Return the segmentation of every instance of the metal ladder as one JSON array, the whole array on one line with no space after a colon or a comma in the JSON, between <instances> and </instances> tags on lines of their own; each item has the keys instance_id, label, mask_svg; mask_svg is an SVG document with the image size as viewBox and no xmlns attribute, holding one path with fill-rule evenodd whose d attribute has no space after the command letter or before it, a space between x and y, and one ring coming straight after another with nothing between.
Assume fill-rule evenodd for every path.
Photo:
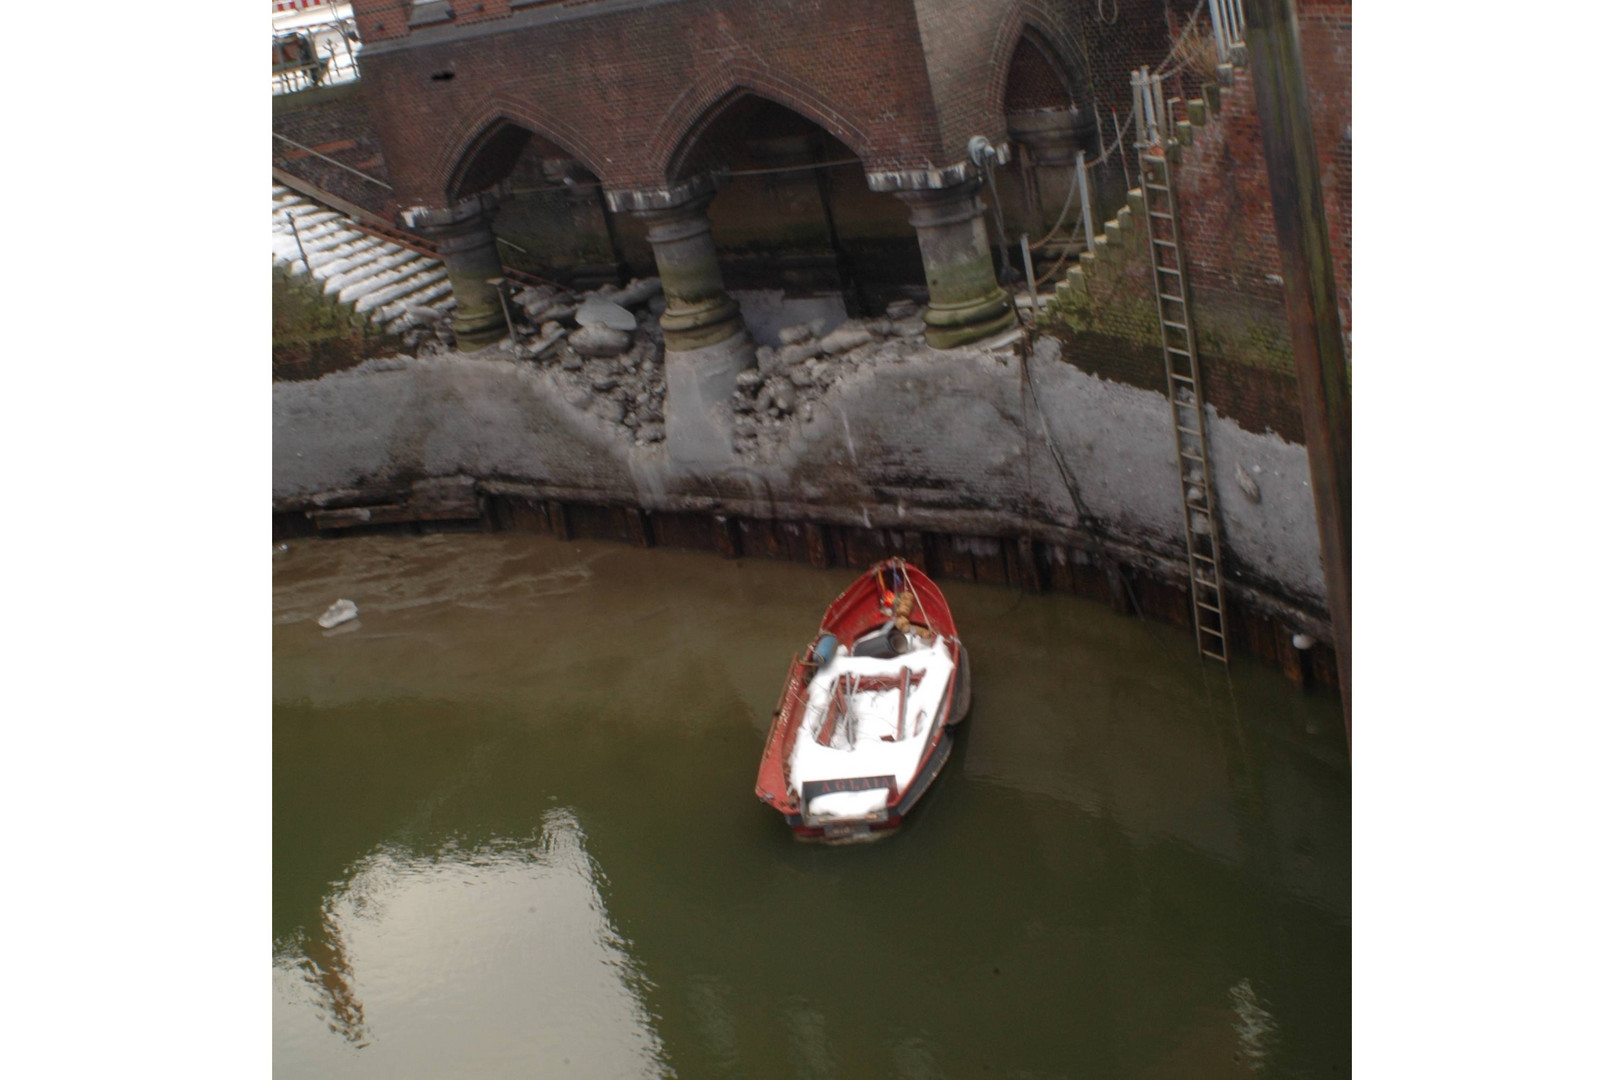
<instances>
[{"instance_id":1,"label":"metal ladder","mask_svg":"<svg viewBox=\"0 0 1624 1080\"><path fill-rule=\"evenodd\" d=\"M1202 656L1228 663L1227 625L1217 521L1206 444L1205 415L1195 338L1192 329L1183 251L1180 242L1176 202L1172 191L1170 165L1163 153L1142 146L1139 157L1158 315L1177 448L1197 647Z\"/></svg>"}]
</instances>

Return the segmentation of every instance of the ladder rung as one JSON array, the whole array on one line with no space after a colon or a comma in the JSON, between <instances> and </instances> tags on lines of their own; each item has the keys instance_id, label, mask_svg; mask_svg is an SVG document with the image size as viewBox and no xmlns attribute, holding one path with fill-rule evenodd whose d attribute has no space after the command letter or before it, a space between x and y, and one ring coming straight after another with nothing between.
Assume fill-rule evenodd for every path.
<instances>
[{"instance_id":1,"label":"ladder rung","mask_svg":"<svg viewBox=\"0 0 1624 1080\"><path fill-rule=\"evenodd\" d=\"M1155 268L1160 271L1173 274L1179 274L1182 272L1176 267L1168 267L1162 264L1156 263Z\"/></svg>"},{"instance_id":2,"label":"ladder rung","mask_svg":"<svg viewBox=\"0 0 1624 1080\"><path fill-rule=\"evenodd\" d=\"M1167 192L1171 189L1167 186L1145 182L1143 185L1144 188L1150 190Z\"/></svg>"},{"instance_id":3,"label":"ladder rung","mask_svg":"<svg viewBox=\"0 0 1624 1080\"><path fill-rule=\"evenodd\" d=\"M1165 347L1166 351L1178 353L1187 357L1193 355L1186 350L1169 345Z\"/></svg>"},{"instance_id":4,"label":"ladder rung","mask_svg":"<svg viewBox=\"0 0 1624 1080\"><path fill-rule=\"evenodd\" d=\"M1200 437L1201 433L1198 429L1194 429L1183 426L1184 425L1175 424L1176 429L1181 433Z\"/></svg>"},{"instance_id":5,"label":"ladder rung","mask_svg":"<svg viewBox=\"0 0 1624 1080\"><path fill-rule=\"evenodd\" d=\"M1203 456L1200 451L1191 451L1181 449L1179 452L1181 456L1204 461Z\"/></svg>"},{"instance_id":6,"label":"ladder rung","mask_svg":"<svg viewBox=\"0 0 1624 1080\"><path fill-rule=\"evenodd\" d=\"M1216 606L1212 605L1198 599L1195 604L1202 609L1210 611L1222 615L1222 609Z\"/></svg>"},{"instance_id":7,"label":"ladder rung","mask_svg":"<svg viewBox=\"0 0 1624 1080\"><path fill-rule=\"evenodd\" d=\"M1178 246L1174 241L1163 240L1158 238L1152 238L1152 243L1175 248Z\"/></svg>"},{"instance_id":8,"label":"ladder rung","mask_svg":"<svg viewBox=\"0 0 1624 1080\"><path fill-rule=\"evenodd\" d=\"M1206 562L1211 563L1216 566L1216 563L1214 559L1200 552L1195 551L1192 549L1189 553L1192 558L1200 559Z\"/></svg>"},{"instance_id":9,"label":"ladder rung","mask_svg":"<svg viewBox=\"0 0 1624 1080\"><path fill-rule=\"evenodd\" d=\"M1163 213L1155 211L1148 211L1149 216L1155 218L1159 218L1167 220L1173 220L1174 216L1171 214Z\"/></svg>"},{"instance_id":10,"label":"ladder rung","mask_svg":"<svg viewBox=\"0 0 1624 1080\"><path fill-rule=\"evenodd\" d=\"M1210 634L1221 639L1225 636L1222 629L1218 628L1203 626L1197 628L1202 632Z\"/></svg>"},{"instance_id":11,"label":"ladder rung","mask_svg":"<svg viewBox=\"0 0 1624 1080\"><path fill-rule=\"evenodd\" d=\"M1159 297L1164 300L1178 303L1182 305L1186 303L1185 302L1182 297L1163 293L1158 293Z\"/></svg>"},{"instance_id":12,"label":"ladder rung","mask_svg":"<svg viewBox=\"0 0 1624 1080\"><path fill-rule=\"evenodd\" d=\"M1207 650L1204 647L1201 651L1203 656L1220 661L1227 664L1227 658L1225 655Z\"/></svg>"},{"instance_id":13,"label":"ladder rung","mask_svg":"<svg viewBox=\"0 0 1624 1080\"><path fill-rule=\"evenodd\" d=\"M1188 326L1185 324L1175 322L1168 320L1163 320L1163 325L1172 328L1178 329L1182 331L1188 331Z\"/></svg>"},{"instance_id":14,"label":"ladder rung","mask_svg":"<svg viewBox=\"0 0 1624 1080\"><path fill-rule=\"evenodd\" d=\"M1189 376L1183 375L1176 372L1170 372L1171 377L1176 380L1187 383L1194 387L1195 384L1195 380Z\"/></svg>"}]
</instances>

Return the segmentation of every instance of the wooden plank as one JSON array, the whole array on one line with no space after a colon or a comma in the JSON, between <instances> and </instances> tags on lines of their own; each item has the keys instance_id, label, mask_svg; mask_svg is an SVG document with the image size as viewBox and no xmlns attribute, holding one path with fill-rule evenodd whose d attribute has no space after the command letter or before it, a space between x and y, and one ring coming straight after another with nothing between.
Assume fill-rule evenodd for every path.
<instances>
[{"instance_id":1,"label":"wooden plank","mask_svg":"<svg viewBox=\"0 0 1624 1080\"><path fill-rule=\"evenodd\" d=\"M714 541L717 552L725 559L737 559L743 556L742 538L737 519L724 515L716 515L713 520L714 524Z\"/></svg>"},{"instance_id":2,"label":"wooden plank","mask_svg":"<svg viewBox=\"0 0 1624 1080\"><path fill-rule=\"evenodd\" d=\"M548 500L547 505L547 516L550 528L554 536L559 540L570 541L573 537L566 505L558 500Z\"/></svg>"},{"instance_id":3,"label":"wooden plank","mask_svg":"<svg viewBox=\"0 0 1624 1080\"><path fill-rule=\"evenodd\" d=\"M834 564L834 546L829 527L821 523L810 523L805 526L809 562L818 569L830 569Z\"/></svg>"}]
</instances>

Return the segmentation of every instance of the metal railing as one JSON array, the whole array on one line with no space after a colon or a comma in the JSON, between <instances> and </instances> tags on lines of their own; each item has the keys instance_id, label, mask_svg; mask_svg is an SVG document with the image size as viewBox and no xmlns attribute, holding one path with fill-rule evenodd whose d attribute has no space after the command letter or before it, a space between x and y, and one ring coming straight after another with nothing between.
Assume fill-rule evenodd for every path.
<instances>
[{"instance_id":1,"label":"metal railing","mask_svg":"<svg viewBox=\"0 0 1624 1080\"><path fill-rule=\"evenodd\" d=\"M319 23L302 25L296 29L281 33L272 32L272 95L296 92L324 85L333 85L359 79L358 56L361 46L353 16Z\"/></svg>"},{"instance_id":2,"label":"metal railing","mask_svg":"<svg viewBox=\"0 0 1624 1080\"><path fill-rule=\"evenodd\" d=\"M1245 23L1241 0L1209 0L1209 7L1219 62L1244 66L1246 61Z\"/></svg>"}]
</instances>

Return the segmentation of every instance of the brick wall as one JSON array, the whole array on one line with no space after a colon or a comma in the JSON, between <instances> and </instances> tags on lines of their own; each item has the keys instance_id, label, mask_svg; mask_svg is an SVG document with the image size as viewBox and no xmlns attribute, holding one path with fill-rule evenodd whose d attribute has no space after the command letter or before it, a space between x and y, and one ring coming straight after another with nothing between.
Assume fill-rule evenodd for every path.
<instances>
[{"instance_id":1,"label":"brick wall","mask_svg":"<svg viewBox=\"0 0 1624 1080\"><path fill-rule=\"evenodd\" d=\"M272 97L272 131L293 142L387 183L391 180L380 137L372 122L358 81L329 87ZM390 219L396 210L392 192L275 137L271 139L272 165L374 213Z\"/></svg>"},{"instance_id":2,"label":"brick wall","mask_svg":"<svg viewBox=\"0 0 1624 1080\"><path fill-rule=\"evenodd\" d=\"M736 86L793 108L851 147L871 169L893 168L943 157L912 5L864 0L831 0L819 5L764 5L748 0L696 0L530 27L523 20L551 8L523 8L504 23L437 25L414 30L408 47L368 46L364 82L403 203L441 204L464 153L480 132L504 117L544 135L579 158L611 188L660 187L675 179L669 169L696 128ZM360 15L364 35L394 17L388 4Z\"/></svg>"},{"instance_id":3,"label":"brick wall","mask_svg":"<svg viewBox=\"0 0 1624 1080\"><path fill-rule=\"evenodd\" d=\"M1315 0L1297 0L1300 45L1314 123L1316 149L1321 163L1321 182L1334 261L1337 292L1344 333L1351 336L1352 183L1351 140L1351 63L1352 27L1351 4Z\"/></svg>"}]
</instances>

